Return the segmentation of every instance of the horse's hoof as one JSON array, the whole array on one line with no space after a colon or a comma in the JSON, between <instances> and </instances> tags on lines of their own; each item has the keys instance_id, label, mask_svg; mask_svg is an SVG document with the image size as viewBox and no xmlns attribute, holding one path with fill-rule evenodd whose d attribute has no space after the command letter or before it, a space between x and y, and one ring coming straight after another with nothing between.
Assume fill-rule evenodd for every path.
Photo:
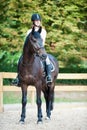
<instances>
[{"instance_id":1,"label":"horse's hoof","mask_svg":"<svg viewBox=\"0 0 87 130\"><path fill-rule=\"evenodd\" d=\"M45 117L45 120L51 120L51 118L49 117Z\"/></svg>"},{"instance_id":2,"label":"horse's hoof","mask_svg":"<svg viewBox=\"0 0 87 130\"><path fill-rule=\"evenodd\" d=\"M23 124L26 123L22 120L19 121L20 124Z\"/></svg>"},{"instance_id":3,"label":"horse's hoof","mask_svg":"<svg viewBox=\"0 0 87 130\"><path fill-rule=\"evenodd\" d=\"M42 120L38 120L37 123L38 124L42 124L43 123Z\"/></svg>"}]
</instances>

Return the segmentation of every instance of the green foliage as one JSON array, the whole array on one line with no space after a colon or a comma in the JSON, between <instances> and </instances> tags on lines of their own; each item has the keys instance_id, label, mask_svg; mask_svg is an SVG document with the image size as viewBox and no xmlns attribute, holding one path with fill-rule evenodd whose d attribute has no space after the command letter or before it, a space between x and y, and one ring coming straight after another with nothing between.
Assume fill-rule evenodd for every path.
<instances>
[{"instance_id":1,"label":"green foliage","mask_svg":"<svg viewBox=\"0 0 87 130\"><path fill-rule=\"evenodd\" d=\"M60 68L64 67L70 69L82 68L85 69L87 68L87 39L87 1L85 0L79 0L81 1L75 0L46 0L24 0L26 1L18 0L0 0L0 71L16 71L17 63L18 59L21 54L27 30L32 27L31 26L31 15L36 12L39 13L42 17L42 23L44 27L45 27L47 31L46 48L47 52L48 52L54 55L59 61Z\"/></svg>"},{"instance_id":2,"label":"green foliage","mask_svg":"<svg viewBox=\"0 0 87 130\"><path fill-rule=\"evenodd\" d=\"M0 72L4 72L2 71L7 72L17 72L17 66L18 60L21 54L19 53L14 52L16 53L10 53L5 51L1 53L0 54Z\"/></svg>"}]
</instances>

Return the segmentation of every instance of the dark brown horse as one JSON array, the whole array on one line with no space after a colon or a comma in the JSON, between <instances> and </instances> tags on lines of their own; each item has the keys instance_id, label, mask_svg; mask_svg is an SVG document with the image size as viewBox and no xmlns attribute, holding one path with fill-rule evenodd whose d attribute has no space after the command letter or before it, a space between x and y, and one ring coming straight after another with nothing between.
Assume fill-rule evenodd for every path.
<instances>
[{"instance_id":1,"label":"dark brown horse","mask_svg":"<svg viewBox=\"0 0 87 130\"><path fill-rule=\"evenodd\" d=\"M51 110L53 109L54 93L55 81L57 77L58 73L58 63L56 59L51 55L49 54L50 61L51 61L54 66L55 69L54 70L52 73L52 82L48 87L46 83L46 77L42 74L44 73L42 67L41 62L41 58L40 58L43 47L41 47L42 40L40 36L41 35L37 33L39 32L33 32L35 33L30 33L27 37L25 41L25 43L23 49L23 53L19 60L18 67L18 77L20 81L20 85L22 90L22 110L20 122L24 122L26 112L27 94L27 89L29 85L34 85L36 89L36 96L37 110L37 114L38 118L37 123L42 122L42 112L41 103L42 105L41 96L41 90L43 93L45 98L46 104L46 109L47 117L50 118L51 114ZM38 54L39 56L36 55Z\"/></svg>"}]
</instances>

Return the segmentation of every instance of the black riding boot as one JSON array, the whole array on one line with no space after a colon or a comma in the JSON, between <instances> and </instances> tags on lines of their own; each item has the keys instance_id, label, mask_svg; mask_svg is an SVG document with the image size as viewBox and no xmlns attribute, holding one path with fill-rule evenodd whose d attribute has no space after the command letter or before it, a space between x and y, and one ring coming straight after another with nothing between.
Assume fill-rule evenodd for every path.
<instances>
[{"instance_id":1,"label":"black riding boot","mask_svg":"<svg viewBox=\"0 0 87 130\"><path fill-rule=\"evenodd\" d=\"M16 79L12 80L12 85L16 85L14 86L20 87L20 84L18 76L17 75Z\"/></svg>"},{"instance_id":2,"label":"black riding boot","mask_svg":"<svg viewBox=\"0 0 87 130\"><path fill-rule=\"evenodd\" d=\"M48 65L46 65L46 70L47 74L46 79L47 84L52 82L51 69L50 64Z\"/></svg>"}]
</instances>

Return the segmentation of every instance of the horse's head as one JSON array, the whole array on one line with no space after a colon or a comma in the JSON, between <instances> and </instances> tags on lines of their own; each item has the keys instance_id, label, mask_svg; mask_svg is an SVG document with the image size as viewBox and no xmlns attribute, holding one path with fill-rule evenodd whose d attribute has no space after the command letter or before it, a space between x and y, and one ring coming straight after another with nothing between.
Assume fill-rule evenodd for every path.
<instances>
[{"instance_id":1,"label":"horse's head","mask_svg":"<svg viewBox=\"0 0 87 130\"><path fill-rule=\"evenodd\" d=\"M40 32L33 32L31 33L30 33L29 37L30 43L34 52L35 53L39 55L39 57L40 55L41 57L44 52L43 40L42 39L39 33Z\"/></svg>"}]
</instances>

